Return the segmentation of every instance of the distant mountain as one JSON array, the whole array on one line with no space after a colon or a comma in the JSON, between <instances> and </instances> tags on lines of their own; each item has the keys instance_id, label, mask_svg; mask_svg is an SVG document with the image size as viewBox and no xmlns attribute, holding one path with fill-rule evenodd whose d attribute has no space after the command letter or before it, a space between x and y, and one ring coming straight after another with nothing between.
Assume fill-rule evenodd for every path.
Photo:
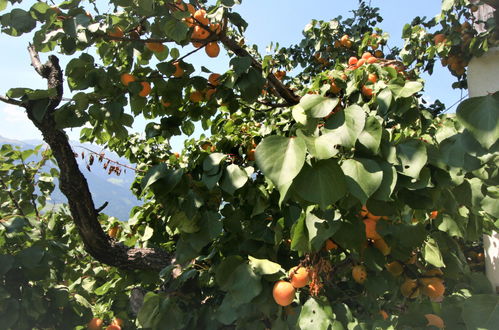
<instances>
[{"instance_id":1,"label":"distant mountain","mask_svg":"<svg viewBox=\"0 0 499 330\"><path fill-rule=\"evenodd\" d=\"M70 141L74 151L79 155L77 161L80 169L86 178L97 209L107 201L109 203L103 212L124 221L128 220L131 208L143 204L131 192L129 188L133 182L135 174L132 170L125 170L123 167L120 177L113 173L108 175L108 171L101 168L104 162L100 163L95 159L94 164L90 167L90 171L87 170L88 151L82 148L82 146L95 152L101 152L102 148L98 146L89 144L83 144L74 141ZM45 144L44 141L36 140L22 141L10 139L0 136L0 146L4 144L9 144L18 146L22 149L30 149L41 144ZM51 202L55 204L66 203L67 199L57 187L52 196ZM131 165L126 159L120 158L115 154L107 150L103 152L108 158L129 166ZM80 156L83 151L85 155L85 160Z\"/></svg>"}]
</instances>

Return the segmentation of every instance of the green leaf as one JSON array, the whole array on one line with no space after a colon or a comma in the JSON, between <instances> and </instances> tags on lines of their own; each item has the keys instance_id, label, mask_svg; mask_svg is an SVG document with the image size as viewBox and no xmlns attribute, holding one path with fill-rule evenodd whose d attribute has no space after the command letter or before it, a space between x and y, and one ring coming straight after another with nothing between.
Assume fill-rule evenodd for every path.
<instances>
[{"instance_id":1,"label":"green leaf","mask_svg":"<svg viewBox=\"0 0 499 330\"><path fill-rule=\"evenodd\" d=\"M184 22L174 19L170 19L166 21L166 22L163 26L163 31L167 37L171 38L172 39L178 43L186 39L189 30L187 26Z\"/></svg>"},{"instance_id":2,"label":"green leaf","mask_svg":"<svg viewBox=\"0 0 499 330\"><path fill-rule=\"evenodd\" d=\"M341 167L345 175L349 192L364 204L366 203L368 198L375 193L382 183L383 176L383 172L377 162L370 159L359 158L357 159L349 159L344 162Z\"/></svg>"},{"instance_id":3,"label":"green leaf","mask_svg":"<svg viewBox=\"0 0 499 330\"><path fill-rule=\"evenodd\" d=\"M422 90L423 86L422 83L413 81L406 81L403 87L397 84L390 84L388 85L389 89L393 92L395 99L402 98L406 98L411 96Z\"/></svg>"},{"instance_id":4,"label":"green leaf","mask_svg":"<svg viewBox=\"0 0 499 330\"><path fill-rule=\"evenodd\" d=\"M352 105L330 117L325 124L325 132L331 139L333 144L339 144L345 147L350 148L354 146L365 125L366 115L364 110L359 105Z\"/></svg>"},{"instance_id":5,"label":"green leaf","mask_svg":"<svg viewBox=\"0 0 499 330\"><path fill-rule=\"evenodd\" d=\"M308 212L305 219L309 240L311 246L314 251L319 251L323 248L325 241L335 234L341 226L341 221L327 221L329 220L319 218L318 216L310 212Z\"/></svg>"},{"instance_id":6,"label":"green leaf","mask_svg":"<svg viewBox=\"0 0 499 330\"><path fill-rule=\"evenodd\" d=\"M303 306L301 310L298 322L299 328L302 330L327 330L332 324L332 310L330 306L319 302L319 301L312 297L307 300L307 301Z\"/></svg>"},{"instance_id":7,"label":"green leaf","mask_svg":"<svg viewBox=\"0 0 499 330\"><path fill-rule=\"evenodd\" d=\"M183 173L182 169L174 170L168 169L166 163L161 163L150 168L146 173L142 179L141 184L142 189L145 190L151 185L160 180L164 179L164 183L163 187L162 192L166 193L170 191L179 183Z\"/></svg>"},{"instance_id":8,"label":"green leaf","mask_svg":"<svg viewBox=\"0 0 499 330\"><path fill-rule=\"evenodd\" d=\"M391 195L393 192L397 183L397 172L394 166L389 163L382 161L378 161L378 164L383 172L383 178L379 188L372 196L376 199L383 201L392 201Z\"/></svg>"},{"instance_id":9,"label":"green leaf","mask_svg":"<svg viewBox=\"0 0 499 330\"><path fill-rule=\"evenodd\" d=\"M231 194L232 194L238 189L244 186L249 179L247 173L236 164L231 164L226 168L224 176L222 180L221 187L222 189Z\"/></svg>"},{"instance_id":10,"label":"green leaf","mask_svg":"<svg viewBox=\"0 0 499 330\"><path fill-rule=\"evenodd\" d=\"M458 120L470 131L473 136L484 148L488 149L499 140L499 91L494 94L485 96L469 98L461 103L458 107L456 112Z\"/></svg>"},{"instance_id":11,"label":"green leaf","mask_svg":"<svg viewBox=\"0 0 499 330\"><path fill-rule=\"evenodd\" d=\"M396 146L397 152L397 157L400 162L399 170L398 171L404 174L413 178L418 178L421 170L426 164L428 158L426 148L424 142L420 141L421 140L412 139L399 144Z\"/></svg>"},{"instance_id":12,"label":"green leaf","mask_svg":"<svg viewBox=\"0 0 499 330\"><path fill-rule=\"evenodd\" d=\"M387 114L389 110L393 100L393 95L389 88L384 88L376 97L376 102L378 105L378 112L383 116Z\"/></svg>"},{"instance_id":13,"label":"green leaf","mask_svg":"<svg viewBox=\"0 0 499 330\"><path fill-rule=\"evenodd\" d=\"M248 102L252 102L256 100L260 96L266 80L259 71L251 67L247 73L242 75L237 79L236 85L239 89L241 93L241 97Z\"/></svg>"},{"instance_id":14,"label":"green leaf","mask_svg":"<svg viewBox=\"0 0 499 330\"><path fill-rule=\"evenodd\" d=\"M426 261L436 267L445 267L441 253L439 247L437 243L434 239L430 238L425 243L424 249L423 252L423 256Z\"/></svg>"},{"instance_id":15,"label":"green leaf","mask_svg":"<svg viewBox=\"0 0 499 330\"><path fill-rule=\"evenodd\" d=\"M483 294L479 295L473 295L464 302L461 315L465 323L467 329L496 329L499 324L499 295L495 294L490 294L488 295Z\"/></svg>"},{"instance_id":16,"label":"green leaf","mask_svg":"<svg viewBox=\"0 0 499 330\"><path fill-rule=\"evenodd\" d=\"M220 167L220 163L227 157L225 154L221 153L212 153L206 157L203 162L203 171L209 175L213 175L219 172Z\"/></svg>"},{"instance_id":17,"label":"green leaf","mask_svg":"<svg viewBox=\"0 0 499 330\"><path fill-rule=\"evenodd\" d=\"M306 163L295 180L293 187L300 197L312 203L317 203L322 209L326 209L330 205L337 201L347 193L345 177L340 167L335 160L330 159L316 162L311 167Z\"/></svg>"},{"instance_id":18,"label":"green leaf","mask_svg":"<svg viewBox=\"0 0 499 330\"><path fill-rule=\"evenodd\" d=\"M5 8L6 10L7 4L7 0L0 0L0 11L4 10Z\"/></svg>"},{"instance_id":19,"label":"green leaf","mask_svg":"<svg viewBox=\"0 0 499 330\"><path fill-rule=\"evenodd\" d=\"M31 110L36 121L41 122L42 122L43 119L48 108L49 102L51 101L47 98L43 99L39 99L32 101L31 106Z\"/></svg>"},{"instance_id":20,"label":"green leaf","mask_svg":"<svg viewBox=\"0 0 499 330\"><path fill-rule=\"evenodd\" d=\"M156 319L159 315L160 307L162 298L158 295L152 292L149 292L145 295L143 304L138 313L137 318L140 325L145 328L153 328Z\"/></svg>"},{"instance_id":21,"label":"green leaf","mask_svg":"<svg viewBox=\"0 0 499 330\"><path fill-rule=\"evenodd\" d=\"M300 107L304 110L308 117L317 118L322 118L327 116L336 106L339 102L339 98L330 98L319 95L313 94L307 94L301 98L299 104L295 107Z\"/></svg>"},{"instance_id":22,"label":"green leaf","mask_svg":"<svg viewBox=\"0 0 499 330\"><path fill-rule=\"evenodd\" d=\"M309 252L309 243L308 234L306 226L305 215L302 213L295 224L293 226L291 230L291 250L297 251L302 253Z\"/></svg>"},{"instance_id":23,"label":"green leaf","mask_svg":"<svg viewBox=\"0 0 499 330\"><path fill-rule=\"evenodd\" d=\"M280 136L270 136L263 139L261 143L257 146L255 154L256 158L256 162L258 166L262 171L275 185L279 187L289 183L297 176L304 164L306 153L306 146L304 141L301 137L292 138L288 138Z\"/></svg>"},{"instance_id":24,"label":"green leaf","mask_svg":"<svg viewBox=\"0 0 499 330\"><path fill-rule=\"evenodd\" d=\"M6 14L1 17L2 25L12 27L15 31L6 31L8 34L16 36L29 32L36 27L36 21L31 17L30 13L22 9L16 8L11 11L11 12Z\"/></svg>"},{"instance_id":25,"label":"green leaf","mask_svg":"<svg viewBox=\"0 0 499 330\"><path fill-rule=\"evenodd\" d=\"M499 219L499 200L495 198L493 198L489 196L485 196L481 202L480 203L481 206L483 210L494 217Z\"/></svg>"},{"instance_id":26,"label":"green leaf","mask_svg":"<svg viewBox=\"0 0 499 330\"><path fill-rule=\"evenodd\" d=\"M232 255L227 257L220 263L216 269L215 274L215 280L222 290L227 291L231 282L231 278L232 274L237 267L244 262L243 258L237 255Z\"/></svg>"},{"instance_id":27,"label":"green leaf","mask_svg":"<svg viewBox=\"0 0 499 330\"><path fill-rule=\"evenodd\" d=\"M2 255L4 254L0 255L0 275L2 275L2 276L8 272L11 268L13 264L14 260L14 257L10 255Z\"/></svg>"},{"instance_id":28,"label":"green leaf","mask_svg":"<svg viewBox=\"0 0 499 330\"><path fill-rule=\"evenodd\" d=\"M364 129L361 133L358 138L359 143L371 151L373 154L377 154L379 149L382 135L382 129L381 125L379 121L376 117L368 117L366 121Z\"/></svg>"},{"instance_id":29,"label":"green leaf","mask_svg":"<svg viewBox=\"0 0 499 330\"><path fill-rule=\"evenodd\" d=\"M338 154L339 150L335 146L334 138L334 134L330 135L326 134L318 137L314 136L306 136L301 130L297 130L297 135L302 138L303 138L306 143L307 149L312 156L318 160L330 159L331 158Z\"/></svg>"},{"instance_id":30,"label":"green leaf","mask_svg":"<svg viewBox=\"0 0 499 330\"><path fill-rule=\"evenodd\" d=\"M33 268L37 267L45 254L45 252L41 247L34 245L30 247L25 249L18 253L16 257L19 258L20 261L23 266L27 268Z\"/></svg>"},{"instance_id":31,"label":"green leaf","mask_svg":"<svg viewBox=\"0 0 499 330\"><path fill-rule=\"evenodd\" d=\"M233 278L232 283L228 290L229 294L231 294L235 300L242 304L250 302L253 298L260 294L262 287L260 276L254 273L250 265L243 263L237 267L231 276Z\"/></svg>"},{"instance_id":32,"label":"green leaf","mask_svg":"<svg viewBox=\"0 0 499 330\"><path fill-rule=\"evenodd\" d=\"M230 62L230 67L232 71L233 69L235 76L237 76L238 77L244 73L248 72L248 71L251 66L252 61L251 57L247 56L248 57L234 57Z\"/></svg>"},{"instance_id":33,"label":"green leaf","mask_svg":"<svg viewBox=\"0 0 499 330\"><path fill-rule=\"evenodd\" d=\"M266 259L258 259L248 255L249 263L255 273L261 275L270 275L278 273L281 269L280 265L274 262L270 261Z\"/></svg>"}]
</instances>

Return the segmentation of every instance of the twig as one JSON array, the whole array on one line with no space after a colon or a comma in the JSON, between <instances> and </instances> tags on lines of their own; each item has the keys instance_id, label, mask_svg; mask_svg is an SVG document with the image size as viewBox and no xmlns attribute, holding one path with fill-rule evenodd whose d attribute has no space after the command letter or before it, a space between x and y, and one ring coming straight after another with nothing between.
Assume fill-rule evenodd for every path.
<instances>
[{"instance_id":1,"label":"twig","mask_svg":"<svg viewBox=\"0 0 499 330\"><path fill-rule=\"evenodd\" d=\"M19 106L24 106L23 102L17 100L11 99L11 98L0 95L0 101L1 101L5 103L14 105Z\"/></svg>"},{"instance_id":2,"label":"twig","mask_svg":"<svg viewBox=\"0 0 499 330\"><path fill-rule=\"evenodd\" d=\"M146 171L135 168L125 164L123 164L119 162L102 155L102 153L98 153L90 149L83 146L75 146L75 147L84 149L88 151L88 152L97 156L100 157L102 156L102 159L104 159L110 162L134 171L137 172L145 173Z\"/></svg>"},{"instance_id":3,"label":"twig","mask_svg":"<svg viewBox=\"0 0 499 330\"><path fill-rule=\"evenodd\" d=\"M107 207L109 203L107 202L109 201L105 201L103 205L96 209L96 212L99 213Z\"/></svg>"}]
</instances>

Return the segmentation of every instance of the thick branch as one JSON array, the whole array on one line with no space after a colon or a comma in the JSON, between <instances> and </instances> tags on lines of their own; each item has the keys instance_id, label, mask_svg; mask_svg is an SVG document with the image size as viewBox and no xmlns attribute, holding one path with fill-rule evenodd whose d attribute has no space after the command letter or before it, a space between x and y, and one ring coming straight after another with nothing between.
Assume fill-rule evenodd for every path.
<instances>
[{"instance_id":1,"label":"thick branch","mask_svg":"<svg viewBox=\"0 0 499 330\"><path fill-rule=\"evenodd\" d=\"M293 91L287 87L276 77L271 73L267 77L267 79L278 95L288 103L288 107L299 103L299 97L293 93ZM253 67L262 72L262 67L261 63L257 60L247 51L243 48L236 42L224 34L221 34L219 39L222 43L226 47L235 53L238 57L247 57L251 58L252 64Z\"/></svg>"},{"instance_id":2,"label":"thick branch","mask_svg":"<svg viewBox=\"0 0 499 330\"><path fill-rule=\"evenodd\" d=\"M100 262L123 269L152 269L159 270L170 264L172 258L166 251L148 248L129 248L118 243L105 234L98 220L98 213L95 207L86 179L80 171L67 137L62 130L57 129L53 114L62 97L63 91L63 76L57 57L50 55L47 63L41 64L38 54L30 44L29 51L34 68L43 78L47 79L48 87L56 89L57 95L50 103L45 115L41 121L35 120L32 107L28 102L27 109L28 117L42 133L44 139L52 150L60 171L60 189L67 198L71 213L87 252Z\"/></svg>"},{"instance_id":3,"label":"thick branch","mask_svg":"<svg viewBox=\"0 0 499 330\"><path fill-rule=\"evenodd\" d=\"M23 103L20 101L16 100L0 95L0 101L5 103L14 105L19 106L23 106Z\"/></svg>"}]
</instances>

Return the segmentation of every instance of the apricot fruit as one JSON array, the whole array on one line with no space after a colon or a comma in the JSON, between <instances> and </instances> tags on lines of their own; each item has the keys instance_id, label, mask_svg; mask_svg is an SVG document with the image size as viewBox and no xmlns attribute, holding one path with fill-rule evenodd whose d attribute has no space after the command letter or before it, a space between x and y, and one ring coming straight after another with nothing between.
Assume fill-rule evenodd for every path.
<instances>
[{"instance_id":1,"label":"apricot fruit","mask_svg":"<svg viewBox=\"0 0 499 330\"><path fill-rule=\"evenodd\" d=\"M428 321L427 326L433 326L438 328L441 329L445 328L445 324L442 318L437 315L433 314L425 314L425 317L427 320Z\"/></svg>"},{"instance_id":2,"label":"apricot fruit","mask_svg":"<svg viewBox=\"0 0 499 330\"><path fill-rule=\"evenodd\" d=\"M90 321L87 325L87 329L92 330L98 330L102 329L103 320L99 318L95 318L95 317L90 320Z\"/></svg>"},{"instance_id":3,"label":"apricot fruit","mask_svg":"<svg viewBox=\"0 0 499 330\"><path fill-rule=\"evenodd\" d=\"M291 268L288 274L290 278L290 282L294 288L301 288L305 286L309 283L310 280L309 271L308 269L304 267L300 267L296 266L296 267Z\"/></svg>"},{"instance_id":4,"label":"apricot fruit","mask_svg":"<svg viewBox=\"0 0 499 330\"><path fill-rule=\"evenodd\" d=\"M206 45L205 50L206 53L209 57L214 58L218 56L220 52L220 47L217 42L211 42Z\"/></svg>"},{"instance_id":5,"label":"apricot fruit","mask_svg":"<svg viewBox=\"0 0 499 330\"><path fill-rule=\"evenodd\" d=\"M352 276L355 282L362 284L367 280L367 272L365 266L361 265L357 265L352 268Z\"/></svg>"},{"instance_id":6,"label":"apricot fruit","mask_svg":"<svg viewBox=\"0 0 499 330\"><path fill-rule=\"evenodd\" d=\"M418 297L421 293L420 289L419 289L417 280L411 279L406 279L402 284L400 287L400 290L403 296L407 298L413 299Z\"/></svg>"},{"instance_id":7,"label":"apricot fruit","mask_svg":"<svg viewBox=\"0 0 499 330\"><path fill-rule=\"evenodd\" d=\"M281 306L286 306L290 305L293 301L295 296L295 289L292 284L286 281L281 280L275 283L272 291L273 297L276 303Z\"/></svg>"}]
</instances>

